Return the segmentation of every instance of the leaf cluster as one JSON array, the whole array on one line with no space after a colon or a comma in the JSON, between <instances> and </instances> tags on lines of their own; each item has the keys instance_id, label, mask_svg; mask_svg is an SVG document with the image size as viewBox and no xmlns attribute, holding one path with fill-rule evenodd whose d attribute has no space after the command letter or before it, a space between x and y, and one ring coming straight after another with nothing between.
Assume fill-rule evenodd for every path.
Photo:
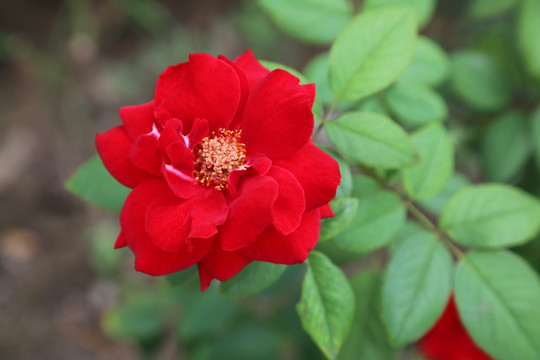
<instances>
[{"instance_id":1,"label":"leaf cluster","mask_svg":"<svg viewBox=\"0 0 540 360\"><path fill-rule=\"evenodd\" d=\"M257 0L259 6L282 32L300 41L320 46L321 51L299 72L275 63L264 62L269 69L284 68L298 75L302 83L316 82L317 96L313 110L318 123L312 139L339 162L343 180L331 205L336 217L323 220L318 246L307 260L296 311L304 330L328 359L396 359L404 347L417 341L434 325L454 293L462 322L476 343L494 359L540 359L540 282L537 271L540 222L540 108L537 103L540 93L540 0L477 0L466 2L423 0L367 0L361 3L338 0ZM82 198L110 210L119 211L127 192L108 177L98 158L91 159L68 182L66 187ZM286 266L254 262L232 279L221 284L218 293L224 297L254 299L261 293L277 291L271 283L283 281ZM113 334L119 323L149 313L146 304L134 316L119 311L105 322ZM448 36L436 31L450 22L443 10L450 7L459 15ZM192 311L203 316L224 317L229 310L220 308L215 314L197 313L198 303ZM146 324L137 330L143 332L156 325L150 320L140 320ZM180 330L182 338L187 339L199 330ZM252 330L237 330L244 336ZM189 312L183 322L189 324ZM145 334L130 334L135 338Z\"/></svg>"}]
</instances>

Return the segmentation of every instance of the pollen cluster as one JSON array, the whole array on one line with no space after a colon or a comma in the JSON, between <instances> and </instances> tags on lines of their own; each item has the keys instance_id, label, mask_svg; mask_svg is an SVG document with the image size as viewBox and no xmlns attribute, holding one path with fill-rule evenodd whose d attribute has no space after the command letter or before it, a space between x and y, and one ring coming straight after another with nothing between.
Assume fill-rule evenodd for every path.
<instances>
[{"instance_id":1,"label":"pollen cluster","mask_svg":"<svg viewBox=\"0 0 540 360\"><path fill-rule=\"evenodd\" d=\"M224 190L227 186L227 180L230 172L244 165L246 161L246 152L245 145L241 141L241 130L232 130L220 129L206 137L195 147L193 151L195 158L193 174L196 181L203 185L210 187L214 187L219 190Z\"/></svg>"}]
</instances>

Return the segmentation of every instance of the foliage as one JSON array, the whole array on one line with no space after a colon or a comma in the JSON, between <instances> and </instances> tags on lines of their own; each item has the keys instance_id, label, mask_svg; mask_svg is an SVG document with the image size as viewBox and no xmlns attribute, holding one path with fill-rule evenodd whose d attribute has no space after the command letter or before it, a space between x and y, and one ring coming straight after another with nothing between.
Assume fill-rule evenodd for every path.
<instances>
[{"instance_id":1,"label":"foliage","mask_svg":"<svg viewBox=\"0 0 540 360\"><path fill-rule=\"evenodd\" d=\"M278 358L292 348L300 358L361 359L395 359L405 346L419 340L441 315L451 293L455 293L458 310L468 332L483 350L496 359L539 359L540 319L536 308L540 300L540 279L531 266L538 268L538 247L540 227L540 113L537 102L540 95L540 43L537 35L540 24L540 0L409 1L371 0L362 3L330 0L258 1L259 11L267 14L276 27L299 41L326 46L308 62L301 78L317 84L317 99L314 110L318 124L312 140L339 161L343 179L332 207L337 216L323 220L319 244L302 269L254 262L234 278L202 295L193 290L192 280L182 279L167 287L166 295L176 294L175 301L138 298L110 311L104 323L109 334L143 344L178 326L178 340L196 360L227 353L230 358ZM119 211L127 192L114 184L94 157L69 180L66 187L83 199L110 210ZM509 248L530 242L532 252ZM501 29L515 33L516 39L498 35ZM450 35L436 31L441 25L450 29ZM270 68L289 68L275 63L264 63ZM338 265L349 264L344 272ZM178 301L183 309L174 309Z\"/></svg>"}]
</instances>

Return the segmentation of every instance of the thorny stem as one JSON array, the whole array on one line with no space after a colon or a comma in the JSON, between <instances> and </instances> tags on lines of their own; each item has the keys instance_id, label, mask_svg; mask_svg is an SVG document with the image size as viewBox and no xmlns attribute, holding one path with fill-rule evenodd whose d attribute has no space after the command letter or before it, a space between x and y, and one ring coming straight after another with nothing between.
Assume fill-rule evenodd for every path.
<instances>
[{"instance_id":1,"label":"thorny stem","mask_svg":"<svg viewBox=\"0 0 540 360\"><path fill-rule=\"evenodd\" d=\"M443 242L456 258L461 259L465 256L462 250L455 244L454 240L428 217L407 195L398 189L390 185L388 181L375 172L373 168L368 167L361 165L361 168L364 174L376 181L382 187L394 193L399 196L405 205L409 213L426 229L436 234L439 239Z\"/></svg>"}]
</instances>

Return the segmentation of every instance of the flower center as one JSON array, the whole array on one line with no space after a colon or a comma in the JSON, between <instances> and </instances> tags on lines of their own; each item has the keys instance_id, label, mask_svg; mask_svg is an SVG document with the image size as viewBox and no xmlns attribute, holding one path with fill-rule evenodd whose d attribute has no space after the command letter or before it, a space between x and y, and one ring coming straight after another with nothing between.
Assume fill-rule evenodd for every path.
<instances>
[{"instance_id":1,"label":"flower center","mask_svg":"<svg viewBox=\"0 0 540 360\"><path fill-rule=\"evenodd\" d=\"M200 143L196 145L193 151L195 158L193 174L196 181L209 187L213 186L218 190L226 189L228 176L230 172L244 165L246 161L246 152L245 145L241 141L241 130L233 130L219 129L217 133L213 131L210 136L204 138Z\"/></svg>"}]
</instances>

